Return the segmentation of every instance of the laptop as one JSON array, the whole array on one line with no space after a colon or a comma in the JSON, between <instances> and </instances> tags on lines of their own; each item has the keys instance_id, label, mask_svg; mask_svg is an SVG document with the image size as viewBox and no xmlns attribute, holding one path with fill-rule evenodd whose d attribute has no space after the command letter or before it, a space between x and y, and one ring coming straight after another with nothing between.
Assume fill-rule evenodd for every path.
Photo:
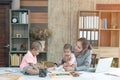
<instances>
[{"instance_id":1,"label":"laptop","mask_svg":"<svg viewBox=\"0 0 120 80\"><path fill-rule=\"evenodd\" d=\"M98 64L96 68L89 69L89 72L96 72L97 73L109 71L109 69L110 69L113 58L102 58L101 60L100 58Z\"/></svg>"}]
</instances>

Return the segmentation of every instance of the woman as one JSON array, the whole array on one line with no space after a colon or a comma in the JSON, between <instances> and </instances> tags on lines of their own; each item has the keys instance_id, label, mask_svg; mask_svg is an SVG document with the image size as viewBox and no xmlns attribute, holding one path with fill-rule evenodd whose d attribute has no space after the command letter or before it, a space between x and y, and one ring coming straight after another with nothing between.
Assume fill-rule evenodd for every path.
<instances>
[{"instance_id":1,"label":"woman","mask_svg":"<svg viewBox=\"0 0 120 80\"><path fill-rule=\"evenodd\" d=\"M82 38L78 39L78 40L75 47L75 52L76 56L77 64L76 70L79 71L87 71L89 69L91 62L91 46L87 39L85 38Z\"/></svg>"}]
</instances>

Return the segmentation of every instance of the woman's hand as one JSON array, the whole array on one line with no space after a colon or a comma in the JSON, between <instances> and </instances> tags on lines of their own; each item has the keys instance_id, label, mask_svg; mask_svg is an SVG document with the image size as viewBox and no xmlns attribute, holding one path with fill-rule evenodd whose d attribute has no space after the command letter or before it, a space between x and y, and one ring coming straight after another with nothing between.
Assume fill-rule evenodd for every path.
<instances>
[{"instance_id":1,"label":"woman's hand","mask_svg":"<svg viewBox=\"0 0 120 80\"><path fill-rule=\"evenodd\" d=\"M75 68L71 66L66 66L68 67L64 67L65 71L75 71Z\"/></svg>"}]
</instances>

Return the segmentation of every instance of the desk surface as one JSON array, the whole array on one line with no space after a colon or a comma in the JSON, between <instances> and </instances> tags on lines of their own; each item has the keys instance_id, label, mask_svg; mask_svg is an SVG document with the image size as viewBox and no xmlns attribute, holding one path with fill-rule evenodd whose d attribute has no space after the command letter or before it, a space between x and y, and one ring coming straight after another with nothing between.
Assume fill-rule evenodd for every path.
<instances>
[{"instance_id":1,"label":"desk surface","mask_svg":"<svg viewBox=\"0 0 120 80\"><path fill-rule=\"evenodd\" d=\"M20 72L19 68L0 68L0 74L8 73L16 75L22 75L23 77L18 80L120 80L120 76L108 75L103 74L105 73L97 73L83 72L79 72L80 74L80 76L78 77L62 78L50 78L49 74L47 77L43 78L42 78L37 75L24 75L21 73ZM113 68L108 72L115 73L116 73L120 75L120 68ZM0 77L0 80L9 80L7 79Z\"/></svg>"}]
</instances>

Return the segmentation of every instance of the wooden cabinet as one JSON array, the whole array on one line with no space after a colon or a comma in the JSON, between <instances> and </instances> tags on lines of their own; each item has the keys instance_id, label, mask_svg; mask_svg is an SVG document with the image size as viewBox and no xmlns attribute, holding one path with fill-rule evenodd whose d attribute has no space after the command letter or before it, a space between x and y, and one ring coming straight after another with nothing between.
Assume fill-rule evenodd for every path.
<instances>
[{"instance_id":1,"label":"wooden cabinet","mask_svg":"<svg viewBox=\"0 0 120 80\"><path fill-rule=\"evenodd\" d=\"M24 55L29 48L30 46L29 31L30 24L29 20L29 16L30 12L29 10L21 9L19 10L10 10L10 66L19 66L20 63Z\"/></svg>"},{"instance_id":2,"label":"wooden cabinet","mask_svg":"<svg viewBox=\"0 0 120 80\"><path fill-rule=\"evenodd\" d=\"M117 66L120 66L120 38L120 11L102 11L98 10L100 11L79 11L78 18L78 38L83 37L87 38L90 42L90 43L93 47L93 53L96 53L98 58L105 57L114 57L115 63L117 60Z\"/></svg>"},{"instance_id":3,"label":"wooden cabinet","mask_svg":"<svg viewBox=\"0 0 120 80\"><path fill-rule=\"evenodd\" d=\"M107 47L119 47L120 45L120 21L119 16L120 18L120 12L118 11L100 11L100 46ZM105 29L105 24L107 26Z\"/></svg>"}]
</instances>

